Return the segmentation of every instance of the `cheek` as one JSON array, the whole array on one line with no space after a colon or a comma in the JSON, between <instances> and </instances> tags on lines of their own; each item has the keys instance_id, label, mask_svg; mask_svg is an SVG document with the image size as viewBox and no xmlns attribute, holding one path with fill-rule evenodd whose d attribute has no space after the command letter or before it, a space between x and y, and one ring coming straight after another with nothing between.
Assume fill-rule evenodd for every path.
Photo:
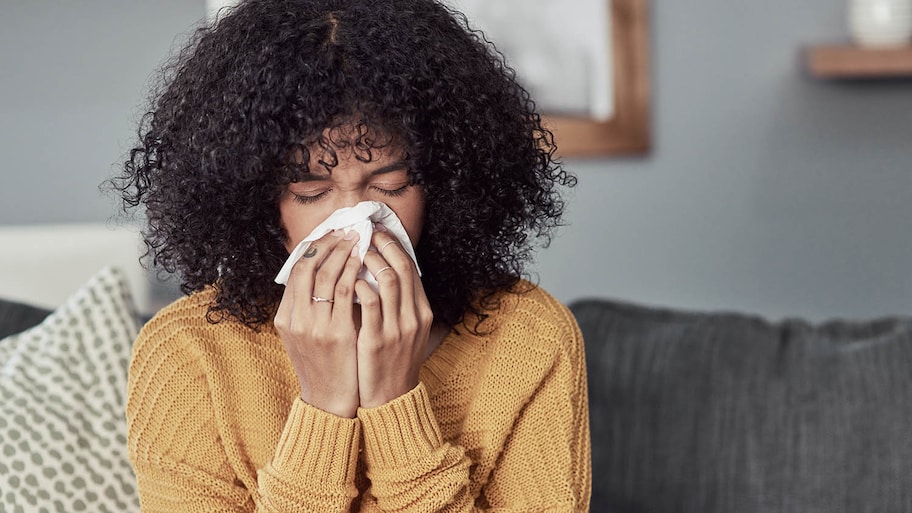
<instances>
[{"instance_id":1,"label":"cheek","mask_svg":"<svg viewBox=\"0 0 912 513\"><path fill-rule=\"evenodd\" d=\"M300 241L304 239L325 217L321 218L317 215L314 215L310 210L299 205L295 204L293 200L285 200L280 203L279 209L282 225L285 230L287 237L285 244L286 249L290 253Z\"/></svg>"}]
</instances>

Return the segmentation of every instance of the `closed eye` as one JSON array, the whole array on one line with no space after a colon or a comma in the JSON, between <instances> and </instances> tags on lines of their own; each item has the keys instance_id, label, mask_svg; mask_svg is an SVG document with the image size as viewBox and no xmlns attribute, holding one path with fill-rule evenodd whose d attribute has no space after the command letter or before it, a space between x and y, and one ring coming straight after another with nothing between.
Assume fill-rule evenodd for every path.
<instances>
[{"instance_id":1,"label":"closed eye","mask_svg":"<svg viewBox=\"0 0 912 513\"><path fill-rule=\"evenodd\" d=\"M387 189L380 187L375 186L372 188L386 196L393 197L398 197L403 195L410 186L410 184L405 184L404 186L394 189Z\"/></svg>"},{"instance_id":2,"label":"closed eye","mask_svg":"<svg viewBox=\"0 0 912 513\"><path fill-rule=\"evenodd\" d=\"M318 202L334 189L329 188L318 192L315 191L309 194L305 193L304 194L292 192L293 198L296 203L306 205ZM412 184L407 183L400 187L391 189L375 185L370 188L386 197L400 197L404 195Z\"/></svg>"},{"instance_id":3,"label":"closed eye","mask_svg":"<svg viewBox=\"0 0 912 513\"><path fill-rule=\"evenodd\" d=\"M317 201L328 193L331 189L328 189L313 195L305 195L293 193L294 201L301 204L311 204Z\"/></svg>"}]
</instances>

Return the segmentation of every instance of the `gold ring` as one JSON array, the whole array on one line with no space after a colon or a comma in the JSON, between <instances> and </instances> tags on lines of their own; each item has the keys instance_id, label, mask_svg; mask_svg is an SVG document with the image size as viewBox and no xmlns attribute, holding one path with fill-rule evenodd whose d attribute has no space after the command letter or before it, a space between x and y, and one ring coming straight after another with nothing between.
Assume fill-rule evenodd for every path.
<instances>
[{"instance_id":1,"label":"gold ring","mask_svg":"<svg viewBox=\"0 0 912 513\"><path fill-rule=\"evenodd\" d=\"M383 250L389 245L397 242L395 239L390 241L389 241L382 246L379 250L379 251L377 252L382 254Z\"/></svg>"},{"instance_id":2,"label":"gold ring","mask_svg":"<svg viewBox=\"0 0 912 513\"><path fill-rule=\"evenodd\" d=\"M313 295L312 298L313 301L319 303L321 302L334 303L334 299L330 298L325 298Z\"/></svg>"},{"instance_id":3,"label":"gold ring","mask_svg":"<svg viewBox=\"0 0 912 513\"><path fill-rule=\"evenodd\" d=\"M374 275L375 280L382 272L392 269L392 267L390 266L386 266L378 270Z\"/></svg>"}]
</instances>

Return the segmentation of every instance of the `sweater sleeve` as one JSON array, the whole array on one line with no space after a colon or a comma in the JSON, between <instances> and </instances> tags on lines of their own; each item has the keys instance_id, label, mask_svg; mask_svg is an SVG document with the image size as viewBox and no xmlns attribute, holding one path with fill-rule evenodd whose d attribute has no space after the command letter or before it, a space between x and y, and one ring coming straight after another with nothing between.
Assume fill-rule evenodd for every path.
<instances>
[{"instance_id":1,"label":"sweater sleeve","mask_svg":"<svg viewBox=\"0 0 912 513\"><path fill-rule=\"evenodd\" d=\"M296 399L280 440L273 460L258 476L262 506L258 511L279 512L304 511L322 512L349 511L352 500L359 494L354 482L359 451L360 423L355 419L346 419L327 413Z\"/></svg>"},{"instance_id":2,"label":"sweater sleeve","mask_svg":"<svg viewBox=\"0 0 912 513\"><path fill-rule=\"evenodd\" d=\"M468 494L470 461L462 447L454 446L443 441L426 389L420 382L412 391L382 406L357 410L364 434L365 461L372 488L362 504L362 509L368 511L408 512L415 511L461 511L472 502Z\"/></svg>"},{"instance_id":3,"label":"sweater sleeve","mask_svg":"<svg viewBox=\"0 0 912 513\"><path fill-rule=\"evenodd\" d=\"M504 448L490 477L481 490L481 496L476 498L469 494L469 475L471 462L462 448L443 441L427 392L422 384L407 394L383 406L359 410L364 439L365 459L372 489L362 504L362 511L405 512L469 512L496 511L500 513L538 511L561 512L588 512L591 489L591 470L586 373L581 332L571 314L560 304L559 340L553 363L511 426Z\"/></svg>"},{"instance_id":4,"label":"sweater sleeve","mask_svg":"<svg viewBox=\"0 0 912 513\"><path fill-rule=\"evenodd\" d=\"M213 409L208 379L190 340L179 332L170 334L147 326L135 344L129 377L127 411L129 454L136 474L142 510L146 512L325 512L348 511L357 491L354 482L360 434L359 421L333 416L296 400L293 404L273 459L258 474L258 490L248 490L230 464Z\"/></svg>"}]
</instances>

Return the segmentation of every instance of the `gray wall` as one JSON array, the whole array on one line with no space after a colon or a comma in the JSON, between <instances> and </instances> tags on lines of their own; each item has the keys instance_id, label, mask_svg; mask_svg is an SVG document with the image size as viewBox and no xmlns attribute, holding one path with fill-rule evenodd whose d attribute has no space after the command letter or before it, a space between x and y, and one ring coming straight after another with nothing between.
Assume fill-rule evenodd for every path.
<instances>
[{"instance_id":1,"label":"gray wall","mask_svg":"<svg viewBox=\"0 0 912 513\"><path fill-rule=\"evenodd\" d=\"M106 221L114 211L116 202L98 192L98 185L114 172L135 138L135 126L144 103L146 85L171 48L204 15L204 1L170 0L89 0L80 3L55 0L1 0L0 5L0 157L2 180L0 187L0 224Z\"/></svg>"},{"instance_id":2,"label":"gray wall","mask_svg":"<svg viewBox=\"0 0 912 513\"><path fill-rule=\"evenodd\" d=\"M860 317L912 311L912 82L832 83L806 78L797 61L802 45L846 39L842 0L741 2L728 0L673 1L653 0L654 151L647 158L568 161L580 184L571 194L569 223L539 259L540 282L564 302L585 296L611 297L669 306L747 310L771 317ZM0 224L107 220L115 204L97 192L96 185L112 173L131 142L147 79L175 42L204 14L203 1L92 0L81 4L35 0L5 0L0 7L0 155L4 166L0 193Z\"/></svg>"},{"instance_id":3,"label":"gray wall","mask_svg":"<svg viewBox=\"0 0 912 513\"><path fill-rule=\"evenodd\" d=\"M798 53L803 45L847 40L843 0L765 1L702 0L693 2L653 1L654 150L648 158L570 163L580 178L566 228L540 259L541 282L563 301L582 296L604 296L670 306L748 310L770 317L801 316L816 319L912 312L912 82L831 83L808 78L799 66Z\"/></svg>"}]
</instances>

